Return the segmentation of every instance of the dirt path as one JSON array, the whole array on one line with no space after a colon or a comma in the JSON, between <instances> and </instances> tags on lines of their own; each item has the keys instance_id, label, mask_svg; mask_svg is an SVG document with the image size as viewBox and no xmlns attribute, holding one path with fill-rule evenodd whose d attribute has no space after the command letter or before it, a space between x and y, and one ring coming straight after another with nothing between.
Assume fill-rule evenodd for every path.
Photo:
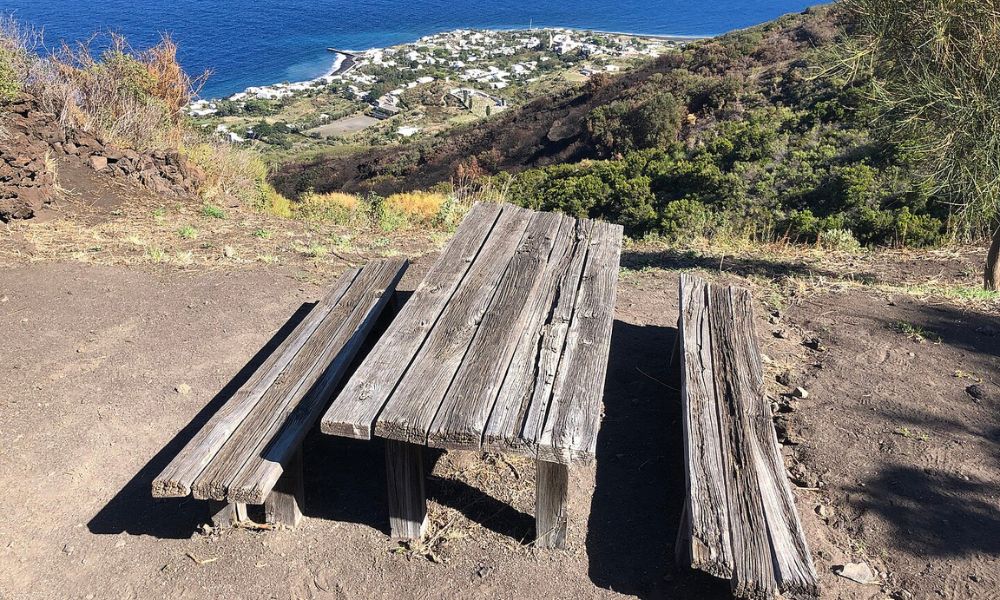
<instances>
[{"instance_id":1,"label":"dirt path","mask_svg":"<svg viewBox=\"0 0 1000 600\"><path fill-rule=\"evenodd\" d=\"M532 533L533 469L527 461L454 453L437 455L429 487L434 545L402 552L387 537L379 445L312 435L306 440L306 520L298 531L201 533L206 508L196 501L152 501L148 484L212 409L249 374L246 366L290 317L319 295L322 288L278 267L194 270L42 262L0 270L0 439L0 565L0 598L699 598L728 598L728 585L673 566L672 555L683 485L678 397L664 382L676 317L676 272L630 272L621 279L597 467L578 469L571 480L571 538L568 552L537 552L527 545ZM789 434L801 443L785 448L794 474L816 491L795 491L827 598L862 598L911 593L903 597L988 598L995 588L1000 534L996 485L1000 420L996 395L975 402L965 393L968 372L993 393L1000 337L986 316L899 299L889 306L882 293L851 290L792 298L774 324L761 306L759 327L771 375L787 370L811 395L788 409ZM888 577L883 586L860 586L832 575L832 566L863 559ZM942 341L918 343L895 324L916 324ZM430 259L413 266L400 288L413 289ZM800 345L809 337L821 337L822 352Z\"/></svg>"}]
</instances>

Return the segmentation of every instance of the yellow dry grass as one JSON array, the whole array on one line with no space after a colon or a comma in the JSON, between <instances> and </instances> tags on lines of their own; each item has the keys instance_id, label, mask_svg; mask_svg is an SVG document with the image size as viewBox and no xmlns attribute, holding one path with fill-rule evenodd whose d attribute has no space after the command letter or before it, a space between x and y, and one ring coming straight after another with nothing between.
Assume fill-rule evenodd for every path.
<instances>
[{"instance_id":1,"label":"yellow dry grass","mask_svg":"<svg viewBox=\"0 0 1000 600\"><path fill-rule=\"evenodd\" d=\"M442 205L446 202L447 198L444 194L431 192L418 192L396 193L389 196L386 201L390 208L403 214L411 221L426 223L432 222L440 213Z\"/></svg>"}]
</instances>

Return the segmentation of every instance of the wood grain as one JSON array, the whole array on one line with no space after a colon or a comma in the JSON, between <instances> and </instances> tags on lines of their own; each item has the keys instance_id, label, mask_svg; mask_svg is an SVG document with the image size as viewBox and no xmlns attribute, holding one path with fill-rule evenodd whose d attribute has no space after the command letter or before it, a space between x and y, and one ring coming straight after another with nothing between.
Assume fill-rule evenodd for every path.
<instances>
[{"instance_id":1,"label":"wood grain","mask_svg":"<svg viewBox=\"0 0 1000 600\"><path fill-rule=\"evenodd\" d=\"M682 402L688 494L685 505L685 536L678 537L691 546L678 556L688 556L692 566L731 580L734 595L741 598L815 598L818 594L817 577L794 504L771 419L761 367L750 295L746 290L711 285L696 276L681 275L680 334L682 341Z\"/></svg>"},{"instance_id":2,"label":"wood grain","mask_svg":"<svg viewBox=\"0 0 1000 600\"><path fill-rule=\"evenodd\" d=\"M501 207L495 204L477 203L470 211L454 236L419 286L326 412L321 421L323 433L370 440L375 420L452 296L480 251L500 215Z\"/></svg>"},{"instance_id":3,"label":"wood grain","mask_svg":"<svg viewBox=\"0 0 1000 600\"><path fill-rule=\"evenodd\" d=\"M724 461L721 448L720 429L713 371L708 305L708 286L702 279L682 273L680 280L679 330L681 374L682 421L685 441L686 494L686 538L691 547L689 553L691 566L721 578L730 578L733 574L733 562Z\"/></svg>"},{"instance_id":4,"label":"wood grain","mask_svg":"<svg viewBox=\"0 0 1000 600\"><path fill-rule=\"evenodd\" d=\"M568 482L569 474L567 465L536 460L536 547L565 549L568 527Z\"/></svg>"},{"instance_id":5,"label":"wood grain","mask_svg":"<svg viewBox=\"0 0 1000 600\"><path fill-rule=\"evenodd\" d=\"M328 369L355 332L355 326L344 327L357 313L356 309L373 285L383 282L389 272L396 278L402 266L399 261L378 261L369 264L353 279L349 288L292 360L286 370L265 393L244 421L211 461L192 486L192 495L198 499L227 499L230 486L237 481L243 467L249 460L262 454L272 438L307 394L318 384L321 390L330 390L343 369ZM297 426L302 426L304 420L298 419Z\"/></svg>"},{"instance_id":6,"label":"wood grain","mask_svg":"<svg viewBox=\"0 0 1000 600\"><path fill-rule=\"evenodd\" d=\"M410 444L393 440L385 440L386 468L391 537L399 539L413 540L422 538L428 525L425 489L425 479L421 445Z\"/></svg>"},{"instance_id":7,"label":"wood grain","mask_svg":"<svg viewBox=\"0 0 1000 600\"><path fill-rule=\"evenodd\" d=\"M602 400L612 333L623 227L595 221L587 250L588 256L581 281L573 317L568 330L544 427L537 441L537 452L539 459L555 462L592 461L594 457L602 412Z\"/></svg>"},{"instance_id":8,"label":"wood grain","mask_svg":"<svg viewBox=\"0 0 1000 600\"><path fill-rule=\"evenodd\" d=\"M329 293L313 307L305 318L253 374L250 378L213 416L152 482L152 496L157 497L183 497L191 493L191 485L255 407L264 394L287 368L291 361L351 285L361 269L348 269L337 281Z\"/></svg>"},{"instance_id":9,"label":"wood grain","mask_svg":"<svg viewBox=\"0 0 1000 600\"><path fill-rule=\"evenodd\" d=\"M406 269L407 261L400 259L370 262L362 271L340 302L344 309L337 308L326 318L339 320L339 325L335 332L325 343L325 348L294 395L289 397L281 412L259 436L259 441L241 468L232 475L227 485L227 496L230 500L258 504L263 502L282 475L282 465L293 457L305 436L329 403L335 388L340 382L393 295L396 285Z\"/></svg>"},{"instance_id":10,"label":"wood grain","mask_svg":"<svg viewBox=\"0 0 1000 600\"><path fill-rule=\"evenodd\" d=\"M427 445L455 449L477 450L481 447L483 431L505 377L524 377L524 373L508 371L516 345L523 336L527 325L549 308L538 299L546 294L541 283L555 239L565 218L551 213L536 213L530 220L520 244L506 269L468 349L429 429Z\"/></svg>"},{"instance_id":11,"label":"wood grain","mask_svg":"<svg viewBox=\"0 0 1000 600\"><path fill-rule=\"evenodd\" d=\"M543 290L534 296L537 306L532 309L533 318L522 333L484 434L483 445L486 449L535 455L535 440L544 423L556 370L576 299L576 293L584 263L591 222L564 218L554 243L542 280Z\"/></svg>"},{"instance_id":12,"label":"wood grain","mask_svg":"<svg viewBox=\"0 0 1000 600\"><path fill-rule=\"evenodd\" d=\"M375 433L380 437L413 443L426 444L428 430L483 318L497 291L498 284L519 245L533 213L524 209L505 205L494 230L484 244L480 257L476 259L411 364L377 419Z\"/></svg>"}]
</instances>

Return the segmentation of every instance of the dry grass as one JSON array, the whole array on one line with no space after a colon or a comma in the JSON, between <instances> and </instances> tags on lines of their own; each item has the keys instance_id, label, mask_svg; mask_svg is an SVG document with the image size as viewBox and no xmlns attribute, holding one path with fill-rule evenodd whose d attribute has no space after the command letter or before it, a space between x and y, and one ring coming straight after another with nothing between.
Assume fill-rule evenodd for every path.
<instances>
[{"instance_id":1,"label":"dry grass","mask_svg":"<svg viewBox=\"0 0 1000 600\"><path fill-rule=\"evenodd\" d=\"M440 213L443 205L448 201L448 197L441 193L416 191L390 195L386 199L386 203L390 208L403 214L412 222L426 224L432 224Z\"/></svg>"}]
</instances>

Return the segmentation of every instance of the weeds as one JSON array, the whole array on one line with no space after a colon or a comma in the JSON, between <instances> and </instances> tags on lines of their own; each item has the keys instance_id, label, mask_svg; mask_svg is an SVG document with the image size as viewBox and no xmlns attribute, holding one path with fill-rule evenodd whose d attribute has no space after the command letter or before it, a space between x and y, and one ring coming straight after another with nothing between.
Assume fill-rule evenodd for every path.
<instances>
[{"instance_id":1,"label":"weeds","mask_svg":"<svg viewBox=\"0 0 1000 600\"><path fill-rule=\"evenodd\" d=\"M929 436L925 433L918 432L912 431L907 427L906 426L898 428L898 429L894 432L901 436L908 439L914 439L923 442L929 442Z\"/></svg>"},{"instance_id":2,"label":"weeds","mask_svg":"<svg viewBox=\"0 0 1000 600\"><path fill-rule=\"evenodd\" d=\"M178 234L181 238L186 239L196 239L198 234L197 230L193 227L189 225L185 225L178 230Z\"/></svg>"},{"instance_id":3,"label":"weeds","mask_svg":"<svg viewBox=\"0 0 1000 600\"><path fill-rule=\"evenodd\" d=\"M201 214L206 217L218 219L225 219L226 217L225 213L220 207L210 204L204 204L201 210Z\"/></svg>"},{"instance_id":4,"label":"weeds","mask_svg":"<svg viewBox=\"0 0 1000 600\"><path fill-rule=\"evenodd\" d=\"M259 228L252 233L252 236L259 239L267 240L271 239L273 234L269 229Z\"/></svg>"},{"instance_id":5,"label":"weeds","mask_svg":"<svg viewBox=\"0 0 1000 600\"><path fill-rule=\"evenodd\" d=\"M918 325L913 324L901 321L893 324L892 329L904 335L913 341L919 343L929 340L935 343L940 343L941 339L939 335L927 331Z\"/></svg>"}]
</instances>

